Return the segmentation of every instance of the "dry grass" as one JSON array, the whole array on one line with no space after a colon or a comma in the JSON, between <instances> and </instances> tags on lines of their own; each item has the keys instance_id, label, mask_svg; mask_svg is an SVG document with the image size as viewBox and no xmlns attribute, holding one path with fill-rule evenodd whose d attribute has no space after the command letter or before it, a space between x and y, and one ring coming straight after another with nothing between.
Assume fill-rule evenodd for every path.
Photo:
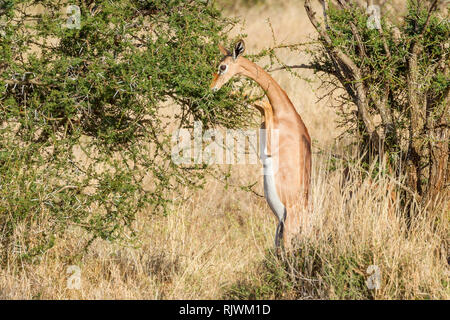
<instances>
[{"instance_id":1,"label":"dry grass","mask_svg":"<svg viewBox=\"0 0 450 320\"><path fill-rule=\"evenodd\" d=\"M418 213L408 225L403 213L395 205L395 214L390 214L390 205L384 191L390 182L387 178L381 179L376 186L365 182L341 187L342 169L328 172L326 157L315 161L313 203L313 231L302 239L299 256L283 261L276 260L268 249L272 247L275 222L263 199L244 191L224 189L220 183L211 180L206 189L199 192L187 203L178 204L167 217L141 214L135 224L140 241L136 248L114 245L97 240L83 257L73 257L85 240L79 230L72 230L36 263L21 265L12 260L10 267L0 271L0 297L8 299L20 298L61 299L161 299L274 298L300 299L315 298L366 298L393 299L449 298L448 283L447 245L449 208L430 214ZM68 265L77 265L81 268L82 286L80 290L67 289ZM380 290L368 290L364 283L370 276L366 271L369 265L377 265L381 273ZM241 176L259 178L247 168L236 169L233 179L237 183Z\"/></svg>"},{"instance_id":2,"label":"dry grass","mask_svg":"<svg viewBox=\"0 0 450 320\"><path fill-rule=\"evenodd\" d=\"M383 192L390 182L387 178L381 179L377 188L370 184L340 186L341 168L333 172L327 171L328 155L314 157L313 232L302 242L300 255L285 262L276 261L267 250L273 246L275 220L264 199L236 188L225 189L220 181L210 180L204 190L198 191L186 202L175 205L167 216L155 216L145 212L139 215L135 223L139 241L135 247L118 245L96 240L85 255L77 255L86 240L81 230L73 229L56 242L55 246L33 264L19 264L12 255L8 265L0 271L0 299L189 299L248 298L449 298L448 277L448 239L449 213L448 202L441 211L430 214L417 213L409 225L396 205L396 215L389 215L389 201ZM246 41L248 53L273 44L272 34L266 18L270 19L277 41L287 43L307 39L313 32L300 1L287 1L280 5L273 0L266 4L236 11L246 22L243 31L249 35ZM325 101L317 105L313 90L317 84L310 85L300 80L294 80L285 73L277 72L273 76L288 93L304 120L317 147L331 149L334 139L339 133L334 124L336 117ZM232 183L236 185L250 183L261 179L257 167L233 166ZM372 264L378 266L381 272L381 285L379 290L368 290L364 283L369 276L365 270ZM68 265L78 265L81 270L82 285L80 290L67 288ZM306 57L286 53L284 57L286 63L306 62ZM257 191L262 192L262 186L259 182ZM310 77L309 71L300 71Z\"/></svg>"},{"instance_id":3,"label":"dry grass","mask_svg":"<svg viewBox=\"0 0 450 320\"><path fill-rule=\"evenodd\" d=\"M252 273L242 275L239 281L226 292L226 297L239 298L335 299L449 299L448 244L450 210L448 201L438 210L432 212L416 209L409 212L403 211L397 202L392 205L385 191L395 182L385 175L370 183L366 180L361 180L356 167L351 169L351 183L342 184L343 171L340 165L334 173L327 170L327 161L323 158L316 160L314 172L312 230L301 238L295 258L291 256L284 260L276 259L269 251L266 257ZM374 273L368 268L372 265L379 270L380 280L378 290L370 290L365 283ZM408 213L412 216L409 220Z\"/></svg>"},{"instance_id":4,"label":"dry grass","mask_svg":"<svg viewBox=\"0 0 450 320\"><path fill-rule=\"evenodd\" d=\"M31 298L56 299L73 298L94 299L117 298L150 299L179 299L218 298L222 293L222 288L232 284L237 272L246 272L252 268L252 263L261 259L264 255L264 250L272 244L272 225L271 216L264 202L255 196L243 191L224 191L222 183L210 181L205 189L195 194L188 203L178 204L167 217L141 214L134 225L139 233L140 242L136 248L113 245L100 240L96 241L85 256L79 259L69 259L85 242L78 230L74 230L58 241L56 246L43 256L38 264L19 267L11 260L11 269L0 270L0 297L9 299L14 298ZM82 273L82 290L66 289L66 268L72 264L80 266Z\"/></svg>"}]
</instances>

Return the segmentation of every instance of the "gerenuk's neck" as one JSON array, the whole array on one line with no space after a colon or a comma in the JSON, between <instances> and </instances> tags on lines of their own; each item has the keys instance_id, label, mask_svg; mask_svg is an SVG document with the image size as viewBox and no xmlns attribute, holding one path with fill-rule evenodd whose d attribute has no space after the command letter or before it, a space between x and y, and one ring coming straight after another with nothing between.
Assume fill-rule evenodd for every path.
<instances>
[{"instance_id":1,"label":"gerenuk's neck","mask_svg":"<svg viewBox=\"0 0 450 320\"><path fill-rule=\"evenodd\" d=\"M285 92L273 78L263 69L259 66L245 58L241 57L238 59L241 59L240 64L243 70L242 74L252 79L258 83L265 92L269 100L273 110L273 115L276 119L284 116L291 117L294 112L298 117L298 114L295 109L292 103Z\"/></svg>"}]
</instances>

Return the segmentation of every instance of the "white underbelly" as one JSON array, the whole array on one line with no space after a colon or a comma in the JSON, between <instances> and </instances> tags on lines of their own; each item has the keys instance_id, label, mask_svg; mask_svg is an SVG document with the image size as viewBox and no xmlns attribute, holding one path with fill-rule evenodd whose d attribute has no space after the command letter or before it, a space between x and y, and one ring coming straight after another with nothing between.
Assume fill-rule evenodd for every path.
<instances>
[{"instance_id":1,"label":"white underbelly","mask_svg":"<svg viewBox=\"0 0 450 320\"><path fill-rule=\"evenodd\" d=\"M284 221L285 215L286 210L277 193L276 188L274 173L274 167L273 158L267 155L267 148L265 131L261 129L260 140L260 158L263 165L264 187L264 191L265 197L271 209L277 217L279 221Z\"/></svg>"}]
</instances>

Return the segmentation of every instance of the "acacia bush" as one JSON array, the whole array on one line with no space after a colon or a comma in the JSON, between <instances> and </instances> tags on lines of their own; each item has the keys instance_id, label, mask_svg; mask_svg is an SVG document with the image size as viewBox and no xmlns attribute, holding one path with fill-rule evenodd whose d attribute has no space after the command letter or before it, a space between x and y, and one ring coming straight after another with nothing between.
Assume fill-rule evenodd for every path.
<instances>
[{"instance_id":1,"label":"acacia bush","mask_svg":"<svg viewBox=\"0 0 450 320\"><path fill-rule=\"evenodd\" d=\"M209 83L218 58L217 43L227 41L227 33L236 21L223 18L210 1L152 0L88 1L72 1L80 10L79 20L75 9L67 10L67 1L2 0L0 4L0 239L3 263L11 252L20 253L19 257L33 257L51 247L56 236L71 226L78 226L87 231L91 240L99 237L109 240L120 240L133 235L131 223L140 209L163 210L181 186L200 187L206 173L204 165L178 166L171 161L171 127L190 126L194 120L202 122L204 127L217 126L232 127L241 126L250 112L238 95L230 96L228 87L213 96L209 90Z\"/></svg>"},{"instance_id":2,"label":"acacia bush","mask_svg":"<svg viewBox=\"0 0 450 320\"><path fill-rule=\"evenodd\" d=\"M333 93L336 89L343 89L338 108L344 125L350 133L357 137L362 151L367 152L366 163L387 159L387 167L393 168L396 176L406 175L406 198L412 198L424 207L431 201L445 199L449 176L449 144L450 132L449 93L450 84L449 73L449 40L450 30L447 7L439 11L439 0L427 1L409 0L406 14L397 25L389 19L389 12L377 17L367 14L366 8L353 1L322 1L326 19L321 23L312 8L310 1L305 1L305 8L310 20L319 33L320 49L314 52L314 68L322 74L337 80L332 82L327 81ZM345 106L349 103L356 106L358 112L351 112Z\"/></svg>"},{"instance_id":3,"label":"acacia bush","mask_svg":"<svg viewBox=\"0 0 450 320\"><path fill-rule=\"evenodd\" d=\"M268 51L273 63L278 62L283 65L277 69L286 69L298 76L294 69L299 68L313 69L321 79L322 88L328 92L324 97L332 97L333 105L340 117L340 124L357 145L356 159L363 158L363 168L367 171L374 166L380 169L370 172L379 173L388 170L402 194L403 204L414 204L424 208L431 204L442 204L448 197L450 171L449 166L450 121L449 100L449 40L450 30L447 7L439 0L428 1L408 0L406 14L401 18L397 12L382 11L380 16L366 6L372 1L318 0L324 10L316 11L310 0L305 0L306 13L319 35L317 41L275 47ZM310 54L312 63L291 66L285 65L277 57L276 50L290 47L292 51L301 50Z\"/></svg>"}]
</instances>

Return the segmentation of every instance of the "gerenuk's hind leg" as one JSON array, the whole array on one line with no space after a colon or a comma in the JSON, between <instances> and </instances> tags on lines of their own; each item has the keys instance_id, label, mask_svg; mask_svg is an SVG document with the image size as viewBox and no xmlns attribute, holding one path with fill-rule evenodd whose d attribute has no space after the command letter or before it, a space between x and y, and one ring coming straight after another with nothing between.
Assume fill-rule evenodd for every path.
<instances>
[{"instance_id":1,"label":"gerenuk's hind leg","mask_svg":"<svg viewBox=\"0 0 450 320\"><path fill-rule=\"evenodd\" d=\"M281 247L283 236L284 238L284 221L282 220L280 220L277 226L275 236L275 248L278 249Z\"/></svg>"}]
</instances>

